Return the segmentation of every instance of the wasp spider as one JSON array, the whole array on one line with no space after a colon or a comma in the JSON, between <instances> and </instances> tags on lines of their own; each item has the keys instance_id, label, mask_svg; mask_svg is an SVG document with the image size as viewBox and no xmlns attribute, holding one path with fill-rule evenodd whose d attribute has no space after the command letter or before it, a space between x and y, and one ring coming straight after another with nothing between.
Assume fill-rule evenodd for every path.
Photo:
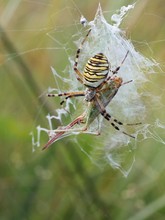
<instances>
[{"instance_id":1,"label":"wasp spider","mask_svg":"<svg viewBox=\"0 0 165 220\"><path fill-rule=\"evenodd\" d=\"M71 98L73 97L84 96L86 101L88 102L92 102L93 107L94 106L98 109L99 113L107 120L111 122L111 124L116 130L120 130L118 126L123 125L123 123L112 117L111 116L111 115L107 113L105 108L106 106L111 100L115 95L116 93L111 98L106 105L104 102L103 104L101 99L99 98L102 93L103 95L106 89L110 90L109 86L109 82L114 80L114 74L117 74L121 66L124 62L129 52L128 50L126 54L120 65L115 70L111 70L110 68L110 64L106 56L102 53L98 53L89 59L86 65L85 66L83 73L81 73L78 69L78 64L80 53L82 49L83 45L88 37L91 31L91 28L82 42L80 46L77 50L74 66L74 70L76 74L77 80L81 83L86 86L86 90L84 91L79 91L69 92L57 94L48 94L49 97L64 96L65 96L65 99ZM115 75L116 77L115 81L119 80L120 81L120 85L122 85L122 78ZM113 76L108 76L109 72L111 72ZM123 133L131 137L134 137L124 132ZM63 104L64 100L60 103ZM132 124L126 124L129 125L134 125ZM116 91L117 93L118 89L118 87ZM105 86L107 83L107 87ZM140 123L135 123L138 124Z\"/></svg>"}]
</instances>

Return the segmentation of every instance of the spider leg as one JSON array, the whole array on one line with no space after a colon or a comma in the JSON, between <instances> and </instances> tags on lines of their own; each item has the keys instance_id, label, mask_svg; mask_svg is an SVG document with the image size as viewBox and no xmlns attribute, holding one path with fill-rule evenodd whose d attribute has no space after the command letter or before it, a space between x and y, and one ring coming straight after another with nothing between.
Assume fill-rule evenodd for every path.
<instances>
[{"instance_id":1,"label":"spider leg","mask_svg":"<svg viewBox=\"0 0 165 220\"><path fill-rule=\"evenodd\" d=\"M65 101L69 98L77 97L81 96L85 96L85 93L83 92L78 94L73 94L66 96L64 100L60 102L60 105L63 105Z\"/></svg>"},{"instance_id":2,"label":"spider leg","mask_svg":"<svg viewBox=\"0 0 165 220\"><path fill-rule=\"evenodd\" d=\"M129 51L128 50L124 58L121 63L116 69L112 71L112 74L114 74L118 73L119 70L126 59L128 55Z\"/></svg>"},{"instance_id":3,"label":"spider leg","mask_svg":"<svg viewBox=\"0 0 165 220\"><path fill-rule=\"evenodd\" d=\"M81 82L83 85L83 77L82 73L78 70L77 65L78 67L79 56L82 49L82 47L87 38L91 31L91 29L90 29L84 39L81 43L80 46L77 50L75 61L74 66L74 71L76 72L77 76L77 80Z\"/></svg>"},{"instance_id":4,"label":"spider leg","mask_svg":"<svg viewBox=\"0 0 165 220\"><path fill-rule=\"evenodd\" d=\"M59 96L65 96L65 99L59 103L61 104L62 106L64 102L69 98L83 96L85 96L85 92L83 91L76 91L74 92L70 92L55 94L47 94L48 97L59 97L57 96L61 97Z\"/></svg>"},{"instance_id":5,"label":"spider leg","mask_svg":"<svg viewBox=\"0 0 165 220\"><path fill-rule=\"evenodd\" d=\"M96 95L95 98L96 99L94 99L99 110L101 115L107 120L110 121L111 125L117 130L120 131L124 134L132 138L136 138L134 136L125 132L120 130L120 129L116 124L120 125L118 126L129 125L137 125L142 123L127 124L125 124L115 118L113 118L110 114L106 112L106 110L100 101L97 97Z\"/></svg>"}]
</instances>

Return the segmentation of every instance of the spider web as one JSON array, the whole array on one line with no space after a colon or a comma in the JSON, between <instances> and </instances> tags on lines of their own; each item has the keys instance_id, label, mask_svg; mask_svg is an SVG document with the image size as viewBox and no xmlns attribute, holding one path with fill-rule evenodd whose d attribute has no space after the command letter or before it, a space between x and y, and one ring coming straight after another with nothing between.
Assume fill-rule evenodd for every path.
<instances>
[{"instance_id":1,"label":"spider web","mask_svg":"<svg viewBox=\"0 0 165 220\"><path fill-rule=\"evenodd\" d=\"M129 54L118 74L125 82L132 80L134 81L121 87L117 94L107 107L106 109L111 115L124 123L133 123L142 122L142 125L126 126L120 127L121 131L125 131L135 136L135 140L115 130L111 127L110 123L101 117L95 120L89 128L89 133L96 132L98 125L101 127L101 135L97 137L93 135L83 134L83 139L80 131L68 131L57 140L73 135L71 141L75 141L80 148L91 160L94 163L100 167L103 167L108 164L114 168L118 169L127 177L135 161L135 150L140 144L148 139L165 144L165 140L159 135L164 131L165 125L161 124L161 119L153 116L151 122L151 115L154 115L154 111L161 109L161 97L151 93L155 84L151 81L160 70L159 65L155 60L146 58L135 49L131 41L125 37L125 32L120 29L120 25L127 14L129 10L133 9L135 5L124 6L115 14L111 18L111 25L105 20L100 4L95 17L90 23L84 16L81 16L79 24L75 24L78 30L71 38L78 48L84 37L88 29L92 29L90 36L85 43L81 52L78 65L78 69L82 72L85 64L88 59L100 51L105 54L110 62L112 71L119 66L128 50ZM84 112L86 105L82 98L66 99L65 108L56 109L55 113L47 115L48 127L37 126L37 139L32 134L32 141L34 148L40 146L41 133L45 132L49 138L54 136L56 127L52 126L54 121L58 120L62 126L67 126L67 121L71 121ZM71 51L67 44L54 38L54 31L47 35L62 47L68 56L68 64L63 73L65 77L58 72L55 68L51 67L55 82L56 88L48 88L48 92L59 93L63 92L84 90L85 89L76 79L73 69L75 55L73 50L72 57L70 54ZM91 140L88 142L88 137Z\"/></svg>"}]
</instances>

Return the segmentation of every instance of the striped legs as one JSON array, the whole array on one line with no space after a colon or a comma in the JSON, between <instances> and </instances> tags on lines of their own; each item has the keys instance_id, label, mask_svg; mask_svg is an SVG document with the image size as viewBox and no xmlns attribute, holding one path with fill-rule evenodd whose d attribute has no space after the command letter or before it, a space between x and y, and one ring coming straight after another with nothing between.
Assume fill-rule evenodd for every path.
<instances>
[{"instance_id":1,"label":"striped legs","mask_svg":"<svg viewBox=\"0 0 165 220\"><path fill-rule=\"evenodd\" d=\"M90 29L87 34L83 41L82 42L80 46L77 50L75 61L74 66L74 71L76 72L77 76L77 80L79 80L83 85L83 76L81 72L77 69L79 57L82 47L87 38L91 31L91 29Z\"/></svg>"}]
</instances>

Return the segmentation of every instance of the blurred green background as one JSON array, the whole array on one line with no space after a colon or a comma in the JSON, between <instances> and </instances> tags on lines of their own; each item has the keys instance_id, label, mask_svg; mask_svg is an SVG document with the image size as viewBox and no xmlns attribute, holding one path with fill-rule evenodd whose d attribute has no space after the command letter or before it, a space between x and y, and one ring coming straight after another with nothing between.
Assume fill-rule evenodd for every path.
<instances>
[{"instance_id":1,"label":"blurred green background","mask_svg":"<svg viewBox=\"0 0 165 220\"><path fill-rule=\"evenodd\" d=\"M45 116L59 106L59 101L48 102L43 94L49 86L55 87L53 76L50 69L50 65L62 72L68 64L68 54L74 57L76 49L73 43L72 35L80 29L78 23L81 13L89 20L93 20L99 1L101 4L106 18L110 20L110 16L123 5L132 4L132 1L124 0L96 0L90 1L70 0L37 0L33 1L17 0L0 0L0 86L1 90L0 97L0 145L1 149L0 158L0 219L4 220L15 219L19 220L64 219L111 219L120 220L165 219L165 165L164 161L165 151L165 146L151 139L144 141L137 145L135 165L126 179L120 172L109 167L103 170L92 164L88 157L71 140L66 138L58 142L50 150L42 152L40 147L32 152L31 138L29 134L38 124L46 125ZM161 63L163 69L165 53L165 7L164 0L142 0L137 2L135 9L131 11L122 26L127 32L129 38L131 38L137 49L146 56L154 58ZM155 75L152 90L156 95L161 96L161 102L151 119L159 117L163 122L165 112L160 108L165 105L163 91L165 79L162 73ZM70 42L67 53L54 39L59 40L63 43ZM160 135L164 137L162 130Z\"/></svg>"}]
</instances>

